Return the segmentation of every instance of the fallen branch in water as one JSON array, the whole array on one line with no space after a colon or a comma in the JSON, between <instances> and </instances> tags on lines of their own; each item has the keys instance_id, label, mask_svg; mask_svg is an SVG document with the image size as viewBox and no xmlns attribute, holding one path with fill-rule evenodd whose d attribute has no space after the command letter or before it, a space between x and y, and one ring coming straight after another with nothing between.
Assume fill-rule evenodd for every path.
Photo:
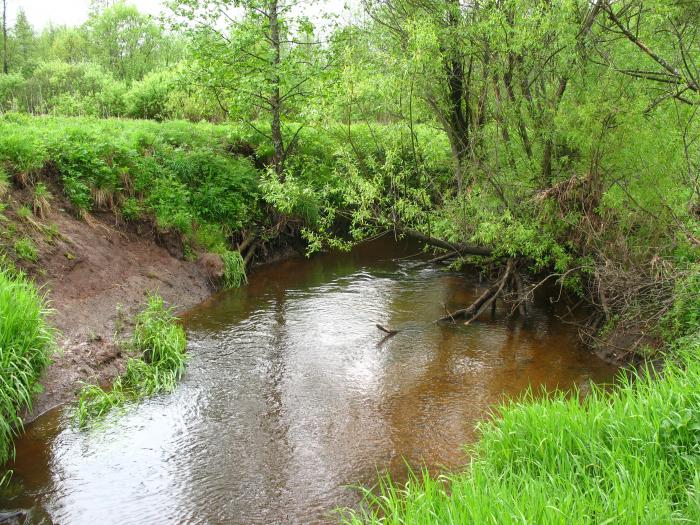
<instances>
[{"instance_id":1,"label":"fallen branch in water","mask_svg":"<svg viewBox=\"0 0 700 525\"><path fill-rule=\"evenodd\" d=\"M452 243L426 235L416 230L401 228L397 226L396 231L399 233L429 245L455 252L461 255L492 256L492 250L489 248L481 246L475 246L462 243Z\"/></svg>"},{"instance_id":2,"label":"fallen branch in water","mask_svg":"<svg viewBox=\"0 0 700 525\"><path fill-rule=\"evenodd\" d=\"M381 331L386 333L390 335L396 335L398 332L398 330L394 330L386 328L380 324L376 324L375 326Z\"/></svg>"},{"instance_id":3,"label":"fallen branch in water","mask_svg":"<svg viewBox=\"0 0 700 525\"><path fill-rule=\"evenodd\" d=\"M503 291L505 286L510 279L515 267L515 263L513 259L509 259L504 272L495 284L490 287L468 307L451 313L439 319L438 322L456 322L457 319L465 319L465 324L468 324L478 317L484 311L496 301Z\"/></svg>"}]
</instances>

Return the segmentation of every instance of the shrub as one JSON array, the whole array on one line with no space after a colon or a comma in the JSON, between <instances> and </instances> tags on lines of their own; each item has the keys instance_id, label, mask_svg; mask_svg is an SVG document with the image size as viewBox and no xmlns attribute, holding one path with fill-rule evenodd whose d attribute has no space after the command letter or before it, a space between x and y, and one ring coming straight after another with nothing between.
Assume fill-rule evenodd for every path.
<instances>
[{"instance_id":1,"label":"shrub","mask_svg":"<svg viewBox=\"0 0 700 525\"><path fill-rule=\"evenodd\" d=\"M171 116L168 111L168 100L173 87L173 77L168 71L157 71L146 76L143 80L133 83L131 88L126 95L126 104L128 116L135 118L159 120L163 120Z\"/></svg>"},{"instance_id":2,"label":"shrub","mask_svg":"<svg viewBox=\"0 0 700 525\"><path fill-rule=\"evenodd\" d=\"M21 101L25 88L25 81L21 74L16 73L0 75L0 111L4 112L19 109L21 105Z\"/></svg>"},{"instance_id":3,"label":"shrub","mask_svg":"<svg viewBox=\"0 0 700 525\"><path fill-rule=\"evenodd\" d=\"M22 423L19 414L25 409L31 409L32 397L38 390L37 382L43 370L48 364L53 345L53 331L46 322L47 310L44 299L33 284L20 274L14 274L0 268L0 466L13 456L12 439L22 430Z\"/></svg>"},{"instance_id":4,"label":"shrub","mask_svg":"<svg viewBox=\"0 0 700 525\"><path fill-rule=\"evenodd\" d=\"M139 200L132 197L128 197L122 204L122 215L126 221L136 221L141 219L143 211L142 206Z\"/></svg>"}]
</instances>

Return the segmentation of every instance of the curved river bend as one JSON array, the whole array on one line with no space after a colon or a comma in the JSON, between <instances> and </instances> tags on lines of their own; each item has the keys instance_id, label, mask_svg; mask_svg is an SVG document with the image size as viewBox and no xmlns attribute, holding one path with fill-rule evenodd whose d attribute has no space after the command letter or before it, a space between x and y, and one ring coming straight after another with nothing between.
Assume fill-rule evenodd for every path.
<instances>
[{"instance_id":1,"label":"curved river bend","mask_svg":"<svg viewBox=\"0 0 700 525\"><path fill-rule=\"evenodd\" d=\"M535 306L526 327L516 320L481 321L469 326L438 326L432 322L450 308L461 306L481 292L478 282L404 257L417 250L376 241L347 254L328 254L308 260L292 260L258 269L244 289L218 294L185 316L191 359L186 377L173 394L154 398L109 418L108 426L81 433L71 428L67 412L55 411L39 419L17 443L15 485L0 500L0 508L32 508L32 523L89 524L197 523L214 524L331 523L338 520L332 509L357 505L361 496L353 486L374 484L378 471L388 470L399 479L406 475L406 464L455 469L467 461L461 445L474 439L474 425L505 395L515 396L528 387L586 388L590 381L609 381L616 371L577 347L575 332L558 321L548 306ZM376 322L400 329L400 334L383 341Z\"/></svg>"}]
</instances>

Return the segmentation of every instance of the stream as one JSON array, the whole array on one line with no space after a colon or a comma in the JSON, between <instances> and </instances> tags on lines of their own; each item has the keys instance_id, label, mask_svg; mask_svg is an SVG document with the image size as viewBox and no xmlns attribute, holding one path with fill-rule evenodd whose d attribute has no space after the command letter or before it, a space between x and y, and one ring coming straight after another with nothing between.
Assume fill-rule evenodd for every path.
<instances>
[{"instance_id":1,"label":"stream","mask_svg":"<svg viewBox=\"0 0 700 525\"><path fill-rule=\"evenodd\" d=\"M529 388L589 389L590 382L609 382L617 371L577 344L575 328L560 321L546 298L530 306L528 323L506 318L500 304L494 321L488 317L469 326L440 326L433 322L445 312L468 304L488 285L473 277L429 265L414 255L419 247L379 240L359 247L350 253L333 253L267 265L254 271L246 288L219 293L184 315L191 359L181 384L172 394L158 396L109 416L105 424L84 432L72 428L69 409L56 409L35 421L18 441L13 484L0 498L0 509L31 509L31 523L82 524L222 524L333 523L339 520L333 509L357 506L361 498L357 486L372 486L380 471L405 480L407 468L456 469L468 462L463 445L475 439L474 424L488 417L494 404ZM401 331L385 340L376 323Z\"/></svg>"}]
</instances>

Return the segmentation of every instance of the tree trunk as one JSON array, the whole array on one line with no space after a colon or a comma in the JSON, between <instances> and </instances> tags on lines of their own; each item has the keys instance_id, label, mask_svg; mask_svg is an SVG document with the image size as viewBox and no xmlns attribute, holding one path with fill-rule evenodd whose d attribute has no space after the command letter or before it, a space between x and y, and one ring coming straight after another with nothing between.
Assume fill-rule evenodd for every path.
<instances>
[{"instance_id":1,"label":"tree trunk","mask_svg":"<svg viewBox=\"0 0 700 525\"><path fill-rule=\"evenodd\" d=\"M3 67L2 65L3 74L8 74L8 63L7 40L7 0L3 0L3 25L2 29L3 35Z\"/></svg>"},{"instance_id":2,"label":"tree trunk","mask_svg":"<svg viewBox=\"0 0 700 525\"><path fill-rule=\"evenodd\" d=\"M270 27L270 44L273 49L273 63L272 94L270 100L270 104L272 120L271 125L271 135L274 149L273 162L276 175L281 181L284 177L284 162L285 152L281 126L281 117L282 109L281 90L280 86L281 80L279 69L281 61L281 51L280 32L278 10L278 0L270 0L270 7L269 17Z\"/></svg>"},{"instance_id":3,"label":"tree trunk","mask_svg":"<svg viewBox=\"0 0 700 525\"><path fill-rule=\"evenodd\" d=\"M555 146L554 137L556 130L552 129L550 134L545 142L542 161L542 183L545 188L551 186L552 178L552 160ZM580 47L584 42L590 31L597 17L607 0L597 0L590 9L584 22L577 36L577 43ZM552 124L558 111L569 81L568 73L560 78L559 84L554 98L552 112Z\"/></svg>"},{"instance_id":4,"label":"tree trunk","mask_svg":"<svg viewBox=\"0 0 700 525\"><path fill-rule=\"evenodd\" d=\"M448 250L463 255L471 255L488 257L492 255L492 251L489 247L468 245L461 243L451 243L437 238L431 237L415 230L403 228L397 226L396 231L409 237L431 246Z\"/></svg>"}]
</instances>

